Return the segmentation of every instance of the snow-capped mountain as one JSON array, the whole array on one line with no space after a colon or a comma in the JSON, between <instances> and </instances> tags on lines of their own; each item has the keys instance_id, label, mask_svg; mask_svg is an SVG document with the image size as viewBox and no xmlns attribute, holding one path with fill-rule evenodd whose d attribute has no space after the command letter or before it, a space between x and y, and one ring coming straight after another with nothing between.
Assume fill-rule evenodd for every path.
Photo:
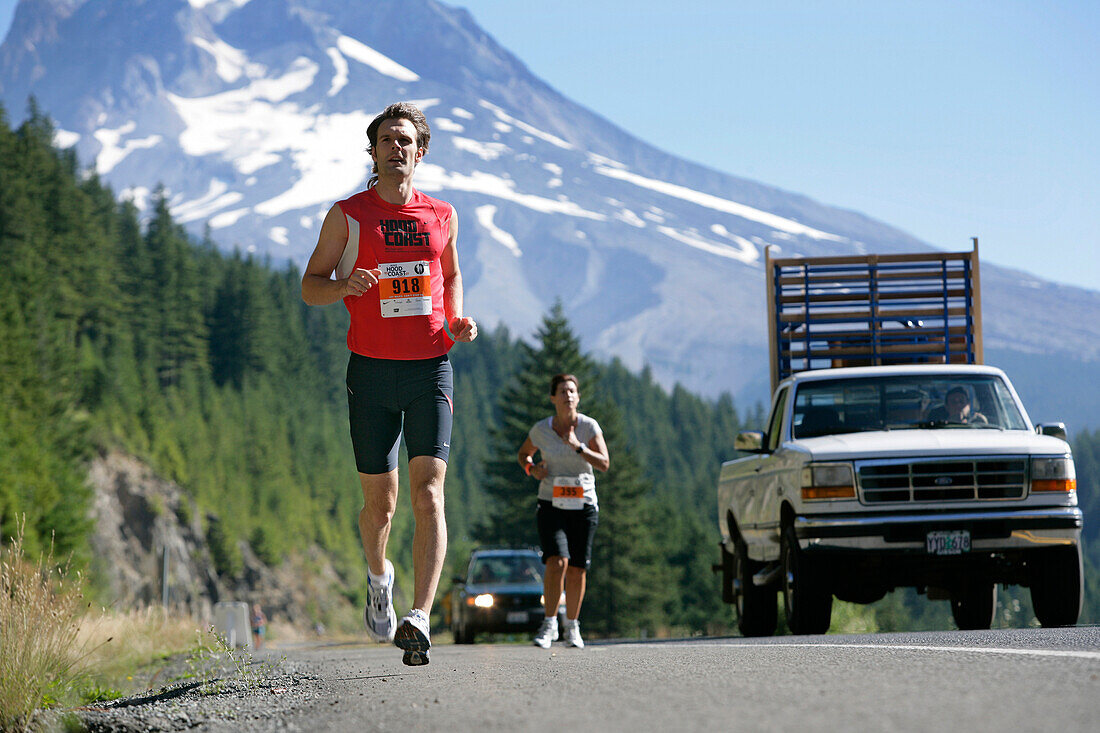
<instances>
[{"instance_id":1,"label":"snow-capped mountain","mask_svg":"<svg viewBox=\"0 0 1100 733\"><path fill-rule=\"evenodd\" d=\"M208 225L217 243L305 264L328 206L364 186L369 170L365 131L376 112L394 100L414 100L425 110L433 129L430 150L417 172L416 186L455 205L460 217L459 249L466 289L466 309L486 327L501 322L526 334L558 297L588 347L638 368L647 362L658 379L710 394L727 391L757 399L764 395L767 367L762 264L764 247L775 244L787 256L920 251L930 246L863 215L683 161L640 141L550 88L477 26L467 12L430 0L21 0L0 54L0 97L12 120L20 120L29 95L57 122L59 143L72 147L117 189L143 206L158 183L166 186L175 216L199 235ZM1027 364L1039 358L1081 364L1089 382L1100 370L1100 293L1057 285L987 265L981 270L987 355ZM698 109L670 109L702 143L733 131L710 128L703 103ZM963 251L970 245L962 232L959 241L936 244Z\"/></svg>"}]
</instances>

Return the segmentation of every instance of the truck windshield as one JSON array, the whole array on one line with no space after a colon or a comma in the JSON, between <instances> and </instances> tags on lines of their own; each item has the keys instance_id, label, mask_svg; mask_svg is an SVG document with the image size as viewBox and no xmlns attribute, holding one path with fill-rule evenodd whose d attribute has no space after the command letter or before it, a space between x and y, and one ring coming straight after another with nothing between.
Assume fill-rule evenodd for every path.
<instances>
[{"instance_id":1,"label":"truck windshield","mask_svg":"<svg viewBox=\"0 0 1100 733\"><path fill-rule=\"evenodd\" d=\"M799 385L795 399L792 433L795 439L855 432L896 429L988 429L1027 430L1027 425L1006 385L997 375L904 375L812 381Z\"/></svg>"}]
</instances>

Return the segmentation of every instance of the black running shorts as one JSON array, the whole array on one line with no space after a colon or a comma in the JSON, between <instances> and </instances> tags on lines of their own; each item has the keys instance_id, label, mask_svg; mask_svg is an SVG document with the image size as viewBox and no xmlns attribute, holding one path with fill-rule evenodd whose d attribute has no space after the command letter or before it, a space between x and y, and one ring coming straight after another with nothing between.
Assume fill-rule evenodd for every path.
<instances>
[{"instance_id":1,"label":"black running shorts","mask_svg":"<svg viewBox=\"0 0 1100 733\"><path fill-rule=\"evenodd\" d=\"M592 504L585 504L582 509L568 510L555 508L550 501L539 500L537 508L537 523L541 546L543 563L551 556L561 556L569 559L569 566L587 570L590 564L595 531L598 524L598 510Z\"/></svg>"},{"instance_id":2,"label":"black running shorts","mask_svg":"<svg viewBox=\"0 0 1100 733\"><path fill-rule=\"evenodd\" d=\"M381 474L394 470L398 464L399 439L403 433L409 459L419 456L432 456L447 461L449 453L453 413L453 380L452 369L447 356L421 360L391 360L366 357L352 352L349 360L346 383L348 395L351 435L358 472L366 474Z\"/></svg>"}]
</instances>

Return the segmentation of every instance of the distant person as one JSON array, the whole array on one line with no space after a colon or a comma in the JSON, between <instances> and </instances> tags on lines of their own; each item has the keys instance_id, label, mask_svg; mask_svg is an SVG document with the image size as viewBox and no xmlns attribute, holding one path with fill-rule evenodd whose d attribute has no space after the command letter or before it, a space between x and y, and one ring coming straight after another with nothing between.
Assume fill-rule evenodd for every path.
<instances>
[{"instance_id":1,"label":"distant person","mask_svg":"<svg viewBox=\"0 0 1100 733\"><path fill-rule=\"evenodd\" d=\"M972 412L968 390L960 385L947 390L943 405L932 409L927 420L934 422L942 422L966 424L988 424L988 419L979 412Z\"/></svg>"},{"instance_id":2,"label":"distant person","mask_svg":"<svg viewBox=\"0 0 1100 733\"><path fill-rule=\"evenodd\" d=\"M350 354L346 380L352 441L364 499L358 522L369 571L365 625L371 638L401 647L405 665L428 665L430 642L429 617L446 553L447 537L444 510L444 482L450 446L453 410L453 376L447 353L455 341L471 342L477 335L476 321L463 315L463 290L457 250L457 214L451 205L423 194L412 186L415 168L429 149L430 129L422 112L411 103L395 103L374 118L367 130L373 173L366 190L334 204L328 212L302 280L302 297L309 305L327 305L342 299L351 316L347 340ZM392 602L394 569L385 552L398 496L398 442L403 432L409 461L410 494L415 523L413 542L414 604L398 625Z\"/></svg>"},{"instance_id":3,"label":"distant person","mask_svg":"<svg viewBox=\"0 0 1100 733\"><path fill-rule=\"evenodd\" d=\"M557 615L563 588L566 598L565 644L583 649L578 619L586 587L586 574L590 564L594 534L598 523L598 508L594 470L607 471L610 465L608 450L600 427L596 420L577 412L580 396L578 379L570 374L557 374L550 382L550 399L556 414L534 424L519 451L518 459L525 472L539 480L536 513L543 560L546 565L544 577L544 619L534 638L534 644L547 649L558 635ZM534 455L540 453L540 461L535 464Z\"/></svg>"},{"instance_id":4,"label":"distant person","mask_svg":"<svg viewBox=\"0 0 1100 733\"><path fill-rule=\"evenodd\" d=\"M253 639L253 647L258 650L262 648L265 638L267 619L259 603L254 603L252 607L250 620Z\"/></svg>"}]
</instances>

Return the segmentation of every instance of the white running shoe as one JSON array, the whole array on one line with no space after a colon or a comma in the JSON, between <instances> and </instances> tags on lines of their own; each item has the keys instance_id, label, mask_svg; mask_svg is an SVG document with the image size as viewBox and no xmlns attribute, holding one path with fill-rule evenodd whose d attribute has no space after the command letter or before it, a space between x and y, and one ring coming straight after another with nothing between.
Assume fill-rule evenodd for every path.
<instances>
[{"instance_id":1,"label":"white running shoe","mask_svg":"<svg viewBox=\"0 0 1100 733\"><path fill-rule=\"evenodd\" d=\"M394 569L391 561L385 559L385 579L377 585L372 582L368 571L368 601L366 605L364 614L365 624L368 634L377 642L390 643L394 638L397 621L392 602L392 594L394 579Z\"/></svg>"},{"instance_id":2,"label":"white running shoe","mask_svg":"<svg viewBox=\"0 0 1100 733\"><path fill-rule=\"evenodd\" d=\"M403 617L397 629L393 642L396 646L404 650L402 661L405 665L412 666L428 665L429 661L430 637L429 620L425 612L419 609L413 609Z\"/></svg>"},{"instance_id":3,"label":"white running shoe","mask_svg":"<svg viewBox=\"0 0 1100 733\"><path fill-rule=\"evenodd\" d=\"M558 625L557 616L544 618L533 640L534 644L544 649L550 648L553 642L558 636Z\"/></svg>"},{"instance_id":4,"label":"white running shoe","mask_svg":"<svg viewBox=\"0 0 1100 733\"><path fill-rule=\"evenodd\" d=\"M564 640L567 646L571 646L579 649L584 648L584 643L579 630L579 621L566 619L564 626Z\"/></svg>"}]
</instances>

